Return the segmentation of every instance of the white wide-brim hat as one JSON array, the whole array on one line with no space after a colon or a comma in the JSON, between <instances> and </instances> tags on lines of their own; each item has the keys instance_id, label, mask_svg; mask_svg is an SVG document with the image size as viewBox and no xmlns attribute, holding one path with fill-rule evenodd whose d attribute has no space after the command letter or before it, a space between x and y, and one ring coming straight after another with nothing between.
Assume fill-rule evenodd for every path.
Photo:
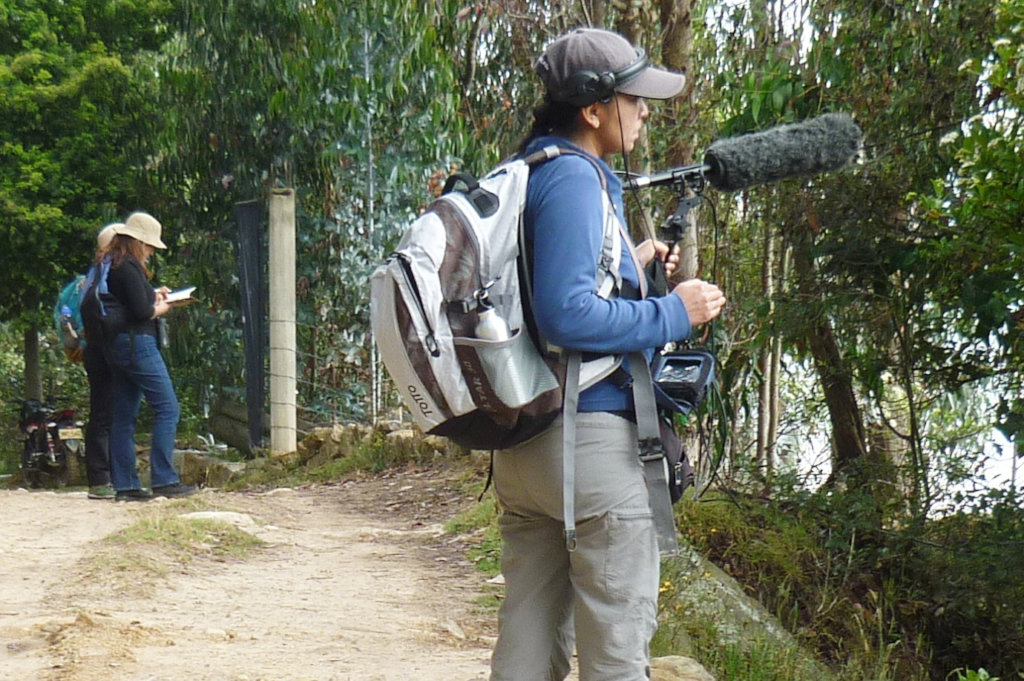
<instances>
[{"instance_id":1,"label":"white wide-brim hat","mask_svg":"<svg viewBox=\"0 0 1024 681\"><path fill-rule=\"evenodd\" d=\"M131 236L146 244L158 249L167 249L161 238L162 228L160 222L146 212L134 212L126 218L124 224L114 230L116 234Z\"/></svg>"}]
</instances>

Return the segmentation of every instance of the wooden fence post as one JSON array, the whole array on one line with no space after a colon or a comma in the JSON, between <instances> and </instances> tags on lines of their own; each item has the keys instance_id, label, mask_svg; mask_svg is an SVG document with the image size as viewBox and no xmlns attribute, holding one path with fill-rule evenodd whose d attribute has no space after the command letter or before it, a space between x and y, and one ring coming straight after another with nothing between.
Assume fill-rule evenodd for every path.
<instances>
[{"instance_id":1,"label":"wooden fence post","mask_svg":"<svg viewBox=\"0 0 1024 681\"><path fill-rule=\"evenodd\" d=\"M270 457L287 456L297 451L296 427L297 423L296 391L297 375L295 267L295 198L293 189L273 189L270 196L269 225L269 279L270 411Z\"/></svg>"}]
</instances>

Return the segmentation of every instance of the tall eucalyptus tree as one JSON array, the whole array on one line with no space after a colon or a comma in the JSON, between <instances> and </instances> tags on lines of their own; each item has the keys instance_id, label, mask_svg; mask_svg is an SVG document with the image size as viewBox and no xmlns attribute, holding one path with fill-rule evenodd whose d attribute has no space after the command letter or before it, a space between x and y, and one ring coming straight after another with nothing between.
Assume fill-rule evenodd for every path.
<instances>
[{"instance_id":1,"label":"tall eucalyptus tree","mask_svg":"<svg viewBox=\"0 0 1024 681\"><path fill-rule=\"evenodd\" d=\"M194 395L237 390L242 379L237 293L231 249L224 247L233 241L232 208L235 201L265 197L274 186L294 186L298 199L300 362L301 403L352 417L362 416L369 384L366 276L402 224L430 199L430 179L457 161L455 150L472 146L456 113L461 103L454 52L462 26L454 2L442 2L427 6L405 0L364 3L257 2L219 4L185 1L182 27L159 66L165 115L154 178L161 183L180 222L185 248L173 266L189 270L209 305L190 311L190 326L174 349Z\"/></svg>"}]
</instances>

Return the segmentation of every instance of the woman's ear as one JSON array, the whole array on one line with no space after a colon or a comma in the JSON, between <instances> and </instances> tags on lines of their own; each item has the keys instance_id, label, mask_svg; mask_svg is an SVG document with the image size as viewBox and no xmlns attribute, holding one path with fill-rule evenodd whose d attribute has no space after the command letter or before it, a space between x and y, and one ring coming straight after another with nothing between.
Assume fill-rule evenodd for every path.
<instances>
[{"instance_id":1,"label":"woman's ear","mask_svg":"<svg viewBox=\"0 0 1024 681\"><path fill-rule=\"evenodd\" d=\"M582 121L590 128L595 130L600 128L601 122L601 118L599 114L600 104L596 102L595 103L581 109L580 114Z\"/></svg>"}]
</instances>

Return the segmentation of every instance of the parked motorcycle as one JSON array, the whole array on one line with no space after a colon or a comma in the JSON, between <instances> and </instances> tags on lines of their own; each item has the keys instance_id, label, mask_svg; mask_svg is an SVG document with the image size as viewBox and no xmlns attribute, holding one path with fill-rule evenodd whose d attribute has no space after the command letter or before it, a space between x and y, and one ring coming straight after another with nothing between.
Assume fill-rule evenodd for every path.
<instances>
[{"instance_id":1,"label":"parked motorcycle","mask_svg":"<svg viewBox=\"0 0 1024 681\"><path fill-rule=\"evenodd\" d=\"M25 435L21 464L22 475L28 487L37 488L45 486L56 487L67 485L70 479L70 466L84 460L85 450L83 431L83 422L76 419L76 410L72 408L56 408L51 404L33 400L24 400L22 404L19 428Z\"/></svg>"}]
</instances>

